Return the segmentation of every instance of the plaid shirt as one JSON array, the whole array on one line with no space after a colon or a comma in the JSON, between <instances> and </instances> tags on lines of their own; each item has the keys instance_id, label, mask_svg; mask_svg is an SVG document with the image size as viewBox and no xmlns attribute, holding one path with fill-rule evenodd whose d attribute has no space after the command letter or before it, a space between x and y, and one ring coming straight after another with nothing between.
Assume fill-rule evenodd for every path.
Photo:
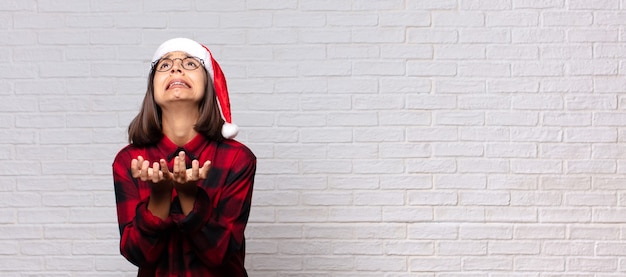
<instances>
[{"instance_id":1,"label":"plaid shirt","mask_svg":"<svg viewBox=\"0 0 626 277\"><path fill-rule=\"evenodd\" d=\"M203 135L198 135L183 147L179 147L165 136L158 144L146 147L127 146L118 153L113 164L113 175L116 198L119 229L121 235L120 250L124 257L139 268L138 276L185 276L189 277L226 276L231 277L248 276L244 267L245 245L244 232L250 211L252 190L256 166L256 158L252 152L242 144L232 140L220 142L208 141ZM193 210L185 217L174 190L169 218L162 220L155 216L146 208L151 190L151 183L132 178L130 168L131 160L140 156L152 163L165 157L171 172L174 158L181 151L186 151L186 165L191 166L191 159L197 159L202 165L206 160L211 160L211 168L207 179L198 181L198 192Z\"/></svg>"}]
</instances>

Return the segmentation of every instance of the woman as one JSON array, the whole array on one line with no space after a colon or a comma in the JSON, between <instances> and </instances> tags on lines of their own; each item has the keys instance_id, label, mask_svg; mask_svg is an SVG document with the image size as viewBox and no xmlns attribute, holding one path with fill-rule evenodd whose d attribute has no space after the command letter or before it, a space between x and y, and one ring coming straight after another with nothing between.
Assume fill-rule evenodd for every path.
<instances>
[{"instance_id":1,"label":"woman","mask_svg":"<svg viewBox=\"0 0 626 277\"><path fill-rule=\"evenodd\" d=\"M244 267L245 246L244 233L250 211L253 182L256 168L256 156L242 144L233 140L237 133L237 126L231 123L231 119L226 82L219 66L206 47L190 39L176 38L164 42L157 50L153 58L147 89L141 109L128 128L129 144L118 153L112 165L120 235L120 251L125 258L138 267L138 276L248 276Z\"/></svg>"}]
</instances>

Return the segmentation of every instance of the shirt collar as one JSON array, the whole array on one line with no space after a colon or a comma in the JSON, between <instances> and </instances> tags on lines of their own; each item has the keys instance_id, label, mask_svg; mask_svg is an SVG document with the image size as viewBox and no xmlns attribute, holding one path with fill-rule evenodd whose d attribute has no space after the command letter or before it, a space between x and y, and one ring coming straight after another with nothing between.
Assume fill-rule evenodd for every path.
<instances>
[{"instance_id":1,"label":"shirt collar","mask_svg":"<svg viewBox=\"0 0 626 277\"><path fill-rule=\"evenodd\" d=\"M170 140L167 136L163 136L161 140L157 145L157 147L162 154L164 155L168 162L173 158L178 155L179 151L185 151L187 156L190 160L197 159L200 155L203 149L205 148L208 141L203 135L197 134L194 138L184 145L180 147Z\"/></svg>"}]
</instances>

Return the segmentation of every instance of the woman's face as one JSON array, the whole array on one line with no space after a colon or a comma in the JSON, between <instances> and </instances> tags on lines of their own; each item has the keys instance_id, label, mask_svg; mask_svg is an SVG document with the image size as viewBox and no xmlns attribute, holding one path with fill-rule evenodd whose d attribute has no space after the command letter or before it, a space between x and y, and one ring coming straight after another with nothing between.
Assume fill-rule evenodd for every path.
<instances>
[{"instance_id":1,"label":"woman's face","mask_svg":"<svg viewBox=\"0 0 626 277\"><path fill-rule=\"evenodd\" d=\"M196 58L190 56L184 52L170 52L163 56L158 62L155 67L156 70L153 81L154 91L154 97L157 104L164 109L174 104L183 103L194 103L197 105L203 98L207 81L207 75L201 62Z\"/></svg>"}]
</instances>

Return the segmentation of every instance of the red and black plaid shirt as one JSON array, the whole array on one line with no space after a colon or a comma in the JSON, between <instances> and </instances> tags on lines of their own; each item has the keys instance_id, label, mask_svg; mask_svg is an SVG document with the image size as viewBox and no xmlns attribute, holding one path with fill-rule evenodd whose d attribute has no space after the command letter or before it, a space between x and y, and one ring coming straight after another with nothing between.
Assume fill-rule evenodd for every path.
<instances>
[{"instance_id":1,"label":"red and black plaid shirt","mask_svg":"<svg viewBox=\"0 0 626 277\"><path fill-rule=\"evenodd\" d=\"M252 152L241 143L231 140L220 142L208 141L203 135L198 135L183 147L179 147L166 137L154 146L145 147L127 146L118 153L113 164L113 175L117 207L118 220L121 237L120 250L124 257L139 268L138 276L185 276L189 277L226 276L230 277L247 276L244 266L245 246L244 233L250 210L253 184L256 167L256 158ZM162 158L166 159L171 172L174 158L181 151L186 151L186 165L191 166L191 159L197 159L201 165L207 160L211 160L211 167L207 179L198 181L198 192L193 210L185 217L174 190L169 218L165 220L156 217L146 208L151 190L151 183L132 178L130 168L131 160L140 156L152 163L157 162Z\"/></svg>"}]
</instances>

